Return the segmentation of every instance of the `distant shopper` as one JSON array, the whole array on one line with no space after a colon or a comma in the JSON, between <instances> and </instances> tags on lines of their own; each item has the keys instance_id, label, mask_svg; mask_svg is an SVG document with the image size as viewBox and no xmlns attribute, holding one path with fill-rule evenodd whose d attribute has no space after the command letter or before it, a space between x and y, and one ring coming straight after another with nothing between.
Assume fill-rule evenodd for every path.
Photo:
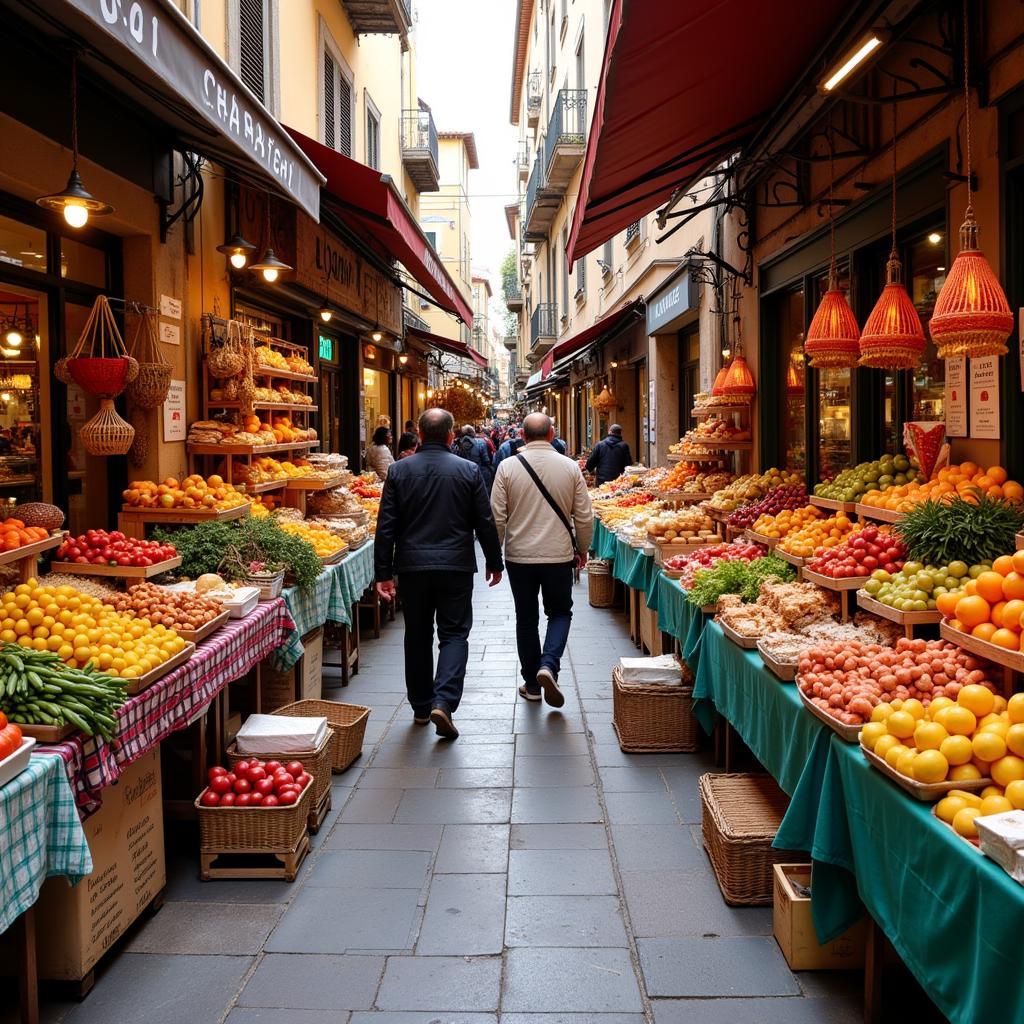
<instances>
[{"instance_id":1,"label":"distant shopper","mask_svg":"<svg viewBox=\"0 0 1024 1024\"><path fill-rule=\"evenodd\" d=\"M511 455L515 454L528 443L520 432L514 427L509 430L509 437L500 445L494 460L495 473L499 464ZM561 455L566 455L567 450L564 442L555 435L550 442L552 448Z\"/></svg>"},{"instance_id":2,"label":"distant shopper","mask_svg":"<svg viewBox=\"0 0 1024 1024\"><path fill-rule=\"evenodd\" d=\"M454 439L452 415L443 409L429 409L421 416L419 425L420 449L415 457L403 459L392 467L385 481L378 518L374 549L376 589L381 598L390 602L396 594L395 576L402 594L405 623L405 682L416 725L434 723L438 736L454 740L459 734L452 719L461 700L468 657L468 638L473 622L472 606L473 580L477 567L474 537L480 542L485 558L486 578L492 587L500 583L504 569L496 528L480 473L474 465L451 454L450 447ZM433 659L435 618L439 643L436 672Z\"/></svg>"},{"instance_id":3,"label":"distant shopper","mask_svg":"<svg viewBox=\"0 0 1024 1024\"><path fill-rule=\"evenodd\" d=\"M579 464L553 450L554 427L548 415L537 413L528 415L523 423L524 449L499 465L491 500L499 538L504 546L508 574L515 604L517 645L523 680L518 692L527 700L538 701L543 697L552 707L562 707L565 698L558 686L560 663L568 638L571 623L574 568L584 566L592 534L592 506ZM542 647L539 636L538 592L542 598L547 625Z\"/></svg>"},{"instance_id":4,"label":"distant shopper","mask_svg":"<svg viewBox=\"0 0 1024 1024\"><path fill-rule=\"evenodd\" d=\"M608 429L608 436L596 445L586 464L586 471L596 473L596 481L598 485L616 479L631 462L632 458L628 444L622 439L622 427L613 423Z\"/></svg>"},{"instance_id":5,"label":"distant shopper","mask_svg":"<svg viewBox=\"0 0 1024 1024\"><path fill-rule=\"evenodd\" d=\"M418 450L419 442L417 435L411 431L406 431L400 436L398 444L398 459L400 460L414 454Z\"/></svg>"},{"instance_id":6,"label":"distant shopper","mask_svg":"<svg viewBox=\"0 0 1024 1024\"><path fill-rule=\"evenodd\" d=\"M486 487L489 493L492 486L494 477L493 461L486 441L476 436L475 428L471 425L465 425L462 429L461 436L454 446L454 451L459 457L476 464L479 468Z\"/></svg>"},{"instance_id":7,"label":"distant shopper","mask_svg":"<svg viewBox=\"0 0 1024 1024\"><path fill-rule=\"evenodd\" d=\"M391 449L392 437L390 428L386 426L380 426L374 432L371 445L366 450L365 459L367 468L374 471L380 479L385 479L394 460Z\"/></svg>"}]
</instances>

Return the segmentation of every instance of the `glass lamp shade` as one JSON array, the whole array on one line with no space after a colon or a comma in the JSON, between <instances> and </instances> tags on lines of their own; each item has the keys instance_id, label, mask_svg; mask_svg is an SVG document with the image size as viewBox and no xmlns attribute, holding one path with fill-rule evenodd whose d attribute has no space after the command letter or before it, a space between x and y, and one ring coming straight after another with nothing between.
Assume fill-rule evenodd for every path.
<instances>
[{"instance_id":1,"label":"glass lamp shade","mask_svg":"<svg viewBox=\"0 0 1024 1024\"><path fill-rule=\"evenodd\" d=\"M719 371L714 382L711 393L714 396L723 396L725 381L728 374L728 366L723 366Z\"/></svg>"},{"instance_id":2,"label":"glass lamp shade","mask_svg":"<svg viewBox=\"0 0 1024 1024\"><path fill-rule=\"evenodd\" d=\"M902 266L894 251L887 264L887 283L866 322L860 340L860 365L889 370L913 369L917 367L925 349L925 338L919 315L902 282Z\"/></svg>"},{"instance_id":3,"label":"glass lamp shade","mask_svg":"<svg viewBox=\"0 0 1024 1024\"><path fill-rule=\"evenodd\" d=\"M745 396L753 396L756 392L755 382L745 359L743 355L737 355L729 367L722 388L722 395Z\"/></svg>"},{"instance_id":4,"label":"glass lamp shade","mask_svg":"<svg viewBox=\"0 0 1024 1024\"><path fill-rule=\"evenodd\" d=\"M847 368L856 366L860 352L860 328L843 292L832 277L829 281L829 286L809 326L804 345L804 351L810 365L817 368Z\"/></svg>"},{"instance_id":5,"label":"glass lamp shade","mask_svg":"<svg viewBox=\"0 0 1024 1024\"><path fill-rule=\"evenodd\" d=\"M930 331L940 358L946 359L959 356L974 357L1007 354L1006 341L1013 329L1014 319L1004 292L995 274L978 245L978 227L969 210L960 230L960 248L937 298L930 324Z\"/></svg>"}]
</instances>

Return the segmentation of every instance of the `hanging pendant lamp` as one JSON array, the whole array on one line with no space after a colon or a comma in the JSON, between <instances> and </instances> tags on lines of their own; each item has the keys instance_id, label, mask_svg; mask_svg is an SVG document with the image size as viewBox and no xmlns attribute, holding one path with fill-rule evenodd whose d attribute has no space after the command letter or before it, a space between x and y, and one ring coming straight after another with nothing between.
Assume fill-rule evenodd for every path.
<instances>
[{"instance_id":1,"label":"hanging pendant lamp","mask_svg":"<svg viewBox=\"0 0 1024 1024\"><path fill-rule=\"evenodd\" d=\"M791 359L787 368L785 384L786 393L788 397L803 397L805 385L804 378L799 365L795 359Z\"/></svg>"},{"instance_id":2,"label":"hanging pendant lamp","mask_svg":"<svg viewBox=\"0 0 1024 1024\"><path fill-rule=\"evenodd\" d=\"M902 265L894 248L887 263L887 283L866 322L860 340L860 365L889 370L913 369L917 367L925 348L925 338L919 315L902 282Z\"/></svg>"},{"instance_id":3,"label":"hanging pendant lamp","mask_svg":"<svg viewBox=\"0 0 1024 1024\"><path fill-rule=\"evenodd\" d=\"M727 396L742 397L752 399L756 392L754 379L743 354L743 347L741 333L741 321L738 314L734 317L735 333L735 346L736 354L728 368L722 387L722 394Z\"/></svg>"},{"instance_id":4,"label":"hanging pendant lamp","mask_svg":"<svg viewBox=\"0 0 1024 1024\"><path fill-rule=\"evenodd\" d=\"M721 397L724 393L725 380L728 375L729 366L725 364L718 372L711 391L712 396Z\"/></svg>"},{"instance_id":5,"label":"hanging pendant lamp","mask_svg":"<svg viewBox=\"0 0 1024 1024\"><path fill-rule=\"evenodd\" d=\"M939 358L946 359L960 356L973 357L1007 354L1006 340L1013 331L1014 320L1003 289L978 244L978 228L971 203L972 151L969 51L970 22L967 0L963 2L964 64L963 68L968 202L964 221L960 228L960 248L937 298L929 327Z\"/></svg>"}]
</instances>

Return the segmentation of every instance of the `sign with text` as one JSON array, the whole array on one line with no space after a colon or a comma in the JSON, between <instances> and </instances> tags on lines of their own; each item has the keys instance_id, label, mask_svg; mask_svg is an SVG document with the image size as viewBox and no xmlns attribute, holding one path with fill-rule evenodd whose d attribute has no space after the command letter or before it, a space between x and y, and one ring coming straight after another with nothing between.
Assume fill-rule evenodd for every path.
<instances>
[{"instance_id":1,"label":"sign with text","mask_svg":"<svg viewBox=\"0 0 1024 1024\"><path fill-rule=\"evenodd\" d=\"M161 294L160 301L160 315L172 319L181 319L182 313L182 299Z\"/></svg>"},{"instance_id":2,"label":"sign with text","mask_svg":"<svg viewBox=\"0 0 1024 1024\"><path fill-rule=\"evenodd\" d=\"M168 394L163 405L163 437L165 442L178 441L185 441L187 434L186 390L186 382L182 380L171 380Z\"/></svg>"},{"instance_id":3,"label":"sign with text","mask_svg":"<svg viewBox=\"0 0 1024 1024\"><path fill-rule=\"evenodd\" d=\"M994 355L970 359L970 437L981 439L996 439L1000 438L999 383L999 357Z\"/></svg>"},{"instance_id":4,"label":"sign with text","mask_svg":"<svg viewBox=\"0 0 1024 1024\"><path fill-rule=\"evenodd\" d=\"M180 326L175 324L170 324L161 322L159 325L159 340L165 343L173 345L181 345L180 330Z\"/></svg>"},{"instance_id":5,"label":"sign with text","mask_svg":"<svg viewBox=\"0 0 1024 1024\"><path fill-rule=\"evenodd\" d=\"M967 361L965 357L946 359L945 390L944 407L945 411L946 433L948 437L967 437L968 430Z\"/></svg>"}]
</instances>

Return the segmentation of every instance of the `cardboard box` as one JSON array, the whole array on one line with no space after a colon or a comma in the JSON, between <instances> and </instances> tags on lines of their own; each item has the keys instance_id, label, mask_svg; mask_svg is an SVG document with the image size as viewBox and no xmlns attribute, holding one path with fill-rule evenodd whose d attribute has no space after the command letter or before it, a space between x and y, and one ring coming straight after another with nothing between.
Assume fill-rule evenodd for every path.
<instances>
[{"instance_id":1,"label":"cardboard box","mask_svg":"<svg viewBox=\"0 0 1024 1024\"><path fill-rule=\"evenodd\" d=\"M811 915L811 900L795 891L792 881L809 887L811 878L811 864L774 864L773 933L791 970L816 970L861 969L864 964L866 933L866 921L859 922L838 938L823 946L818 943Z\"/></svg>"},{"instance_id":2,"label":"cardboard box","mask_svg":"<svg viewBox=\"0 0 1024 1024\"><path fill-rule=\"evenodd\" d=\"M303 637L304 655L292 668L282 672L272 667L272 658L266 659L261 665L260 713L269 714L283 706L301 699L320 699L322 695L323 655L323 629L319 626Z\"/></svg>"},{"instance_id":3,"label":"cardboard box","mask_svg":"<svg viewBox=\"0 0 1024 1024\"><path fill-rule=\"evenodd\" d=\"M323 628L317 628L302 639L305 651L297 669L297 687L299 699L320 699L322 695L323 657Z\"/></svg>"},{"instance_id":4,"label":"cardboard box","mask_svg":"<svg viewBox=\"0 0 1024 1024\"><path fill-rule=\"evenodd\" d=\"M160 751L158 746L126 770L115 785L105 788L101 809L85 821L84 828L94 863L92 874L72 888L64 878L51 878L44 883L36 909L38 971L40 978L65 981L83 981L105 952L121 937L166 885Z\"/></svg>"},{"instance_id":5,"label":"cardboard box","mask_svg":"<svg viewBox=\"0 0 1024 1024\"><path fill-rule=\"evenodd\" d=\"M643 647L652 655L658 655L662 653L662 634L658 625L657 611L648 608L646 604L646 596L643 592L639 592L639 615L640 637Z\"/></svg>"}]
</instances>

